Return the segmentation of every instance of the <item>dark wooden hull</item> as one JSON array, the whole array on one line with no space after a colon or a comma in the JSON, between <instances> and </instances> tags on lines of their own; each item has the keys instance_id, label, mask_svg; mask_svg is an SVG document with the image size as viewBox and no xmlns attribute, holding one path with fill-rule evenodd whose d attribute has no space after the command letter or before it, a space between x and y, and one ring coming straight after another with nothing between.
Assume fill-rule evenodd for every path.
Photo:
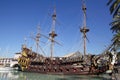
<instances>
[{"instance_id":1,"label":"dark wooden hull","mask_svg":"<svg viewBox=\"0 0 120 80\"><path fill-rule=\"evenodd\" d=\"M100 69L97 68L96 70L95 67L88 66L82 67L76 67L72 65L68 65L62 66L59 65L59 67L56 67L56 65L54 66L53 64L52 66L48 65L36 65L32 66L34 65L30 65L26 67L23 67L25 68L21 71L30 72L34 72L44 74L55 74L64 75L62 74L67 75L96 75L100 74L105 73L105 72L107 69L105 66L100 68Z\"/></svg>"},{"instance_id":2,"label":"dark wooden hull","mask_svg":"<svg viewBox=\"0 0 120 80\"><path fill-rule=\"evenodd\" d=\"M35 54L29 54L29 51L30 50L26 49L24 50L28 50L28 51L24 52L26 51L23 51L22 56L19 58L18 63L20 64L21 68L22 71L31 72L35 72L45 74L57 74L72 75L97 75L103 73L107 70L108 70L108 66L106 65L100 66L102 67L95 66L92 62L92 60L90 65L89 65L81 59L83 58L77 57L71 59L67 58L68 59L64 58L56 57L52 59L51 58L43 57L37 57L37 59ZM91 60L90 58L89 62Z\"/></svg>"},{"instance_id":3,"label":"dark wooden hull","mask_svg":"<svg viewBox=\"0 0 120 80\"><path fill-rule=\"evenodd\" d=\"M60 71L56 72L50 71L52 72L45 71L41 71L33 69L27 69L22 72L33 72L43 74L47 74L60 75L97 75L105 73L106 72L101 72L97 71L95 72L83 71L69 72L58 72Z\"/></svg>"}]
</instances>

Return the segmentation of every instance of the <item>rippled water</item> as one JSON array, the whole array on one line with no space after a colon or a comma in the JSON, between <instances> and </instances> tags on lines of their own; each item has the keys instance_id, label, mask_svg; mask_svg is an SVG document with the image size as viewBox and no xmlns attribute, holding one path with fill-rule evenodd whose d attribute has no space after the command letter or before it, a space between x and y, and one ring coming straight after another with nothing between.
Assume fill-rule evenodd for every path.
<instances>
[{"instance_id":1,"label":"rippled water","mask_svg":"<svg viewBox=\"0 0 120 80\"><path fill-rule=\"evenodd\" d=\"M5 71L7 72L3 71L1 72L0 73L0 80L111 80L111 77L108 75L101 75L97 76L93 75L83 75L85 76L81 75L83 76L79 75L50 75L46 74L34 73L23 72L13 71Z\"/></svg>"}]
</instances>

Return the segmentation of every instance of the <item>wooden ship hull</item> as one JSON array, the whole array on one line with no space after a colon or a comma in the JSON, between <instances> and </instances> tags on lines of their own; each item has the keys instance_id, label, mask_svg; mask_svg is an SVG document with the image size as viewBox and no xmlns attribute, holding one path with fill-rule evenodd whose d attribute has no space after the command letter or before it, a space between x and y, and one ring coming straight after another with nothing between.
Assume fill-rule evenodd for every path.
<instances>
[{"instance_id":1,"label":"wooden ship hull","mask_svg":"<svg viewBox=\"0 0 120 80\"><path fill-rule=\"evenodd\" d=\"M19 65L20 63L21 69L22 71L29 72L35 72L45 74L57 74L72 75L95 75L103 73L107 72L105 71L108 70L108 65L103 65L99 67L97 66L95 66L94 60L93 62L91 58L93 57L89 57L89 61L92 61L91 64L89 64L85 63L85 62L81 56L70 59L68 56L68 58L62 57L53 57L52 59L49 57L43 57L42 55L38 55L38 54L33 52L29 49L27 48L23 48L23 50L21 54L22 55L18 60Z\"/></svg>"}]
</instances>

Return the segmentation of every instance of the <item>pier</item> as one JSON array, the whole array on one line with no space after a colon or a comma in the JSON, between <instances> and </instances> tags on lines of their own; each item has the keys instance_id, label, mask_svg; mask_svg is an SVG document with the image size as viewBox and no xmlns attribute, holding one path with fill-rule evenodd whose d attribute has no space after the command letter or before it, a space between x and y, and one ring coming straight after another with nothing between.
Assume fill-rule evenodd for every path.
<instances>
[{"instance_id":1,"label":"pier","mask_svg":"<svg viewBox=\"0 0 120 80\"><path fill-rule=\"evenodd\" d=\"M17 67L20 68L19 64L18 63L17 58L21 57L20 56L20 53L16 53L14 57L15 58L0 58L0 67L8 67L13 68Z\"/></svg>"}]
</instances>

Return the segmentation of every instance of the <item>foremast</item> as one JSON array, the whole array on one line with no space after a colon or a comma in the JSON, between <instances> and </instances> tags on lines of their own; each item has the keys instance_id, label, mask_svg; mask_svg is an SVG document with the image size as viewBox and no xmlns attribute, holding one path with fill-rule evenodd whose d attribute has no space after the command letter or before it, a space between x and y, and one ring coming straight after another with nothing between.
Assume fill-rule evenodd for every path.
<instances>
[{"instance_id":1,"label":"foremast","mask_svg":"<svg viewBox=\"0 0 120 80\"><path fill-rule=\"evenodd\" d=\"M49 34L51 42L51 47L50 48L51 52L50 55L51 53L50 57L52 60L54 49L54 41L55 43L54 38L58 35L55 33L55 29L56 17L56 8L54 8L54 12L52 16L52 29L50 34Z\"/></svg>"},{"instance_id":2,"label":"foremast","mask_svg":"<svg viewBox=\"0 0 120 80\"><path fill-rule=\"evenodd\" d=\"M83 43L84 52L83 50L85 56L86 54L86 41L87 37L86 33L90 31L89 30L86 25L86 12L87 8L86 7L85 2L86 1L82 0L82 5L83 15L84 19L83 20L83 25L81 29L80 27L80 32L83 33L83 37L84 45Z\"/></svg>"},{"instance_id":3,"label":"foremast","mask_svg":"<svg viewBox=\"0 0 120 80\"><path fill-rule=\"evenodd\" d=\"M40 25L39 25L37 30L36 41L36 52L39 53L38 48L39 50L39 46L40 36Z\"/></svg>"}]
</instances>

